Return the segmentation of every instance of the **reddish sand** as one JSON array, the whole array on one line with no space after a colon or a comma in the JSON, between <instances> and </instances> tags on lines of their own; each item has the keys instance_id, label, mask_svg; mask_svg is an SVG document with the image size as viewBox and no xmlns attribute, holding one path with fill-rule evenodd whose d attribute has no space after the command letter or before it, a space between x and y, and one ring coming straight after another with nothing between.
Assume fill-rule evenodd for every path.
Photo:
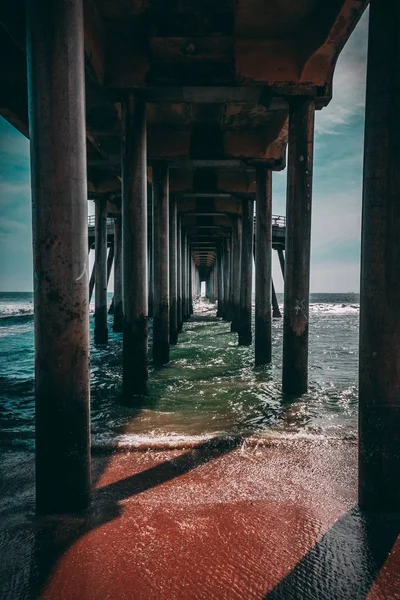
<instances>
[{"instance_id":1,"label":"reddish sand","mask_svg":"<svg viewBox=\"0 0 400 600\"><path fill-rule=\"evenodd\" d=\"M0 530L0 597L13 599L39 597L49 600L80 600L131 599L136 600L243 599L390 600L400 599L400 543L397 539L398 521L390 516L364 516L356 508L356 447L353 442L284 440L262 447L246 444L235 447L203 447L186 451L118 453L94 458L94 479L96 486L92 508L85 517L41 519L33 518L32 456L14 453L5 454L1 465L3 498L0 503L2 522Z\"/></svg>"}]
</instances>

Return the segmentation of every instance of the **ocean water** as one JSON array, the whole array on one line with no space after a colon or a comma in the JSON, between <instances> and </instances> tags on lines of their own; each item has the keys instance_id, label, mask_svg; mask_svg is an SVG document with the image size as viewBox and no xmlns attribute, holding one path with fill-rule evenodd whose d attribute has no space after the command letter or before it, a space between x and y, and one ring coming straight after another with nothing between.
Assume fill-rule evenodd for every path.
<instances>
[{"instance_id":1,"label":"ocean water","mask_svg":"<svg viewBox=\"0 0 400 600\"><path fill-rule=\"evenodd\" d=\"M197 302L195 319L185 324L177 346L171 349L171 363L163 369L151 369L149 397L143 401L140 410L125 406L120 400L122 371L121 366L122 336L112 332L112 317L109 317L109 344L107 348L92 347L91 362L91 408L92 440L94 444L128 444L134 446L176 446L194 443L216 435L241 434L254 437L282 436L355 437L357 426L357 388L359 297L355 294L312 294L310 307L309 392L298 398L283 396L281 386L282 318L273 321L273 364L258 368L253 367L254 348L237 347L237 335L230 333L230 324L212 318L215 314L215 306L203 301ZM0 293L0 444L32 449L34 444L34 354L32 293ZM93 339L93 315L90 319L91 339Z\"/></svg>"}]
</instances>

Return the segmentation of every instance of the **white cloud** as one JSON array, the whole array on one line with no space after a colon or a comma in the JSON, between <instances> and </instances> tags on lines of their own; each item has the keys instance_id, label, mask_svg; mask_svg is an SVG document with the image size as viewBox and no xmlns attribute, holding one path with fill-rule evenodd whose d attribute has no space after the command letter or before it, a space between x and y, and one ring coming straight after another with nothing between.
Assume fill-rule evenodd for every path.
<instances>
[{"instance_id":1,"label":"white cloud","mask_svg":"<svg viewBox=\"0 0 400 600\"><path fill-rule=\"evenodd\" d=\"M366 73L365 67L367 51L368 31L368 17L369 13L367 9L347 43L338 60L335 71L333 82L333 98L330 104L316 115L316 136L334 135L338 133L338 126L342 127L350 124L354 116L360 114L365 104L365 95Z\"/></svg>"}]
</instances>

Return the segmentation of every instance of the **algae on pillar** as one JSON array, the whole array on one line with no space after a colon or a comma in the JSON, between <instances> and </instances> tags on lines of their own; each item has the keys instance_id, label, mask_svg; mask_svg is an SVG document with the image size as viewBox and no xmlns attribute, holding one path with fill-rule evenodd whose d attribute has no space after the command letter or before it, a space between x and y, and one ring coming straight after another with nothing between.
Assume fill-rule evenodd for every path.
<instances>
[{"instance_id":1,"label":"algae on pillar","mask_svg":"<svg viewBox=\"0 0 400 600\"><path fill-rule=\"evenodd\" d=\"M288 394L300 395L308 390L308 353L309 307L310 252L313 157L315 103L313 99L296 97L291 99L289 114L288 171L286 226L286 263L284 267L284 303L283 358L283 391Z\"/></svg>"},{"instance_id":2,"label":"algae on pillar","mask_svg":"<svg viewBox=\"0 0 400 600\"><path fill-rule=\"evenodd\" d=\"M144 100L133 92L127 95L122 105L122 181L123 262L124 329L123 334L123 394L126 401L134 402L134 396L147 394L148 370L148 284L147 261L147 181L146 150L146 108Z\"/></svg>"},{"instance_id":3,"label":"algae on pillar","mask_svg":"<svg viewBox=\"0 0 400 600\"><path fill-rule=\"evenodd\" d=\"M242 233L241 256L241 272L240 295L240 301L238 323L238 339L239 345L250 346L252 341L252 331L251 327L252 315L252 274L253 252L253 227L254 219L253 215L254 209L252 200L246 199L242 201Z\"/></svg>"},{"instance_id":4,"label":"algae on pillar","mask_svg":"<svg viewBox=\"0 0 400 600\"><path fill-rule=\"evenodd\" d=\"M386 0L371 0L370 4L366 106L362 225L360 317L359 392L359 501L362 509L400 513L400 314L400 185L399 170L400 148L399 122L400 104L400 45L399 41L400 19L400 3Z\"/></svg>"},{"instance_id":5,"label":"algae on pillar","mask_svg":"<svg viewBox=\"0 0 400 600\"><path fill-rule=\"evenodd\" d=\"M89 361L89 309L85 107L83 9L81 0L59 0L55 8L46 0L27 0L27 59L31 161L34 276L36 455L36 511L41 514L76 512L88 506L90 495L90 429L89 416L90 394Z\"/></svg>"},{"instance_id":6,"label":"algae on pillar","mask_svg":"<svg viewBox=\"0 0 400 600\"><path fill-rule=\"evenodd\" d=\"M169 361L169 245L169 198L168 165L163 163L156 163L153 167L153 188L154 210L154 244L153 248L154 264L153 322L153 361L156 366L162 366Z\"/></svg>"},{"instance_id":7,"label":"algae on pillar","mask_svg":"<svg viewBox=\"0 0 400 600\"><path fill-rule=\"evenodd\" d=\"M272 325L271 302L271 275L272 247L272 175L271 170L259 167L256 171L256 186L257 190L256 201L256 224L255 247L255 365L263 365L271 362L272 350L271 329Z\"/></svg>"}]
</instances>

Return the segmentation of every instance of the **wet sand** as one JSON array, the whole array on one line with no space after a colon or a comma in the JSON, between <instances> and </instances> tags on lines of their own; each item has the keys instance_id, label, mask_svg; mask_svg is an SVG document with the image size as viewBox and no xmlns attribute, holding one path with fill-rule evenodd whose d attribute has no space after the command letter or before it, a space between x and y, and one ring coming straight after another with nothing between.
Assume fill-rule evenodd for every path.
<instances>
[{"instance_id":1,"label":"wet sand","mask_svg":"<svg viewBox=\"0 0 400 600\"><path fill-rule=\"evenodd\" d=\"M93 456L93 503L86 515L37 519L34 515L34 455L11 451L3 454L1 461L0 540L0 599L44 598L49 600L162 599L243 599L394 600L400 597L400 547L398 519L390 516L362 515L356 507L356 445L349 440L273 440L263 446L235 441L218 441L191 449L143 452L123 452Z\"/></svg>"}]
</instances>

